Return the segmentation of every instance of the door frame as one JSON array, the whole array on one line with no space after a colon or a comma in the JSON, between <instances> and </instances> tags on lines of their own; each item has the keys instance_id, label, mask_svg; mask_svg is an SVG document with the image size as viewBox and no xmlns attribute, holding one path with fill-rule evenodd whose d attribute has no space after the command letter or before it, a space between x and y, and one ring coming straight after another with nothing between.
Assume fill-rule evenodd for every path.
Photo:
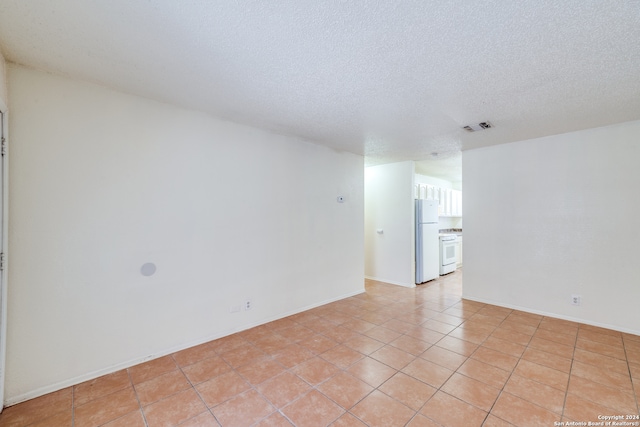
<instances>
[{"instance_id":1,"label":"door frame","mask_svg":"<svg viewBox=\"0 0 640 427\"><path fill-rule=\"evenodd\" d=\"M5 395L6 351L7 333L7 258L8 236L8 110L6 105L0 98L0 138L4 138L4 148L0 160L0 225L0 253L2 253L2 268L0 271L0 413L4 407Z\"/></svg>"}]
</instances>

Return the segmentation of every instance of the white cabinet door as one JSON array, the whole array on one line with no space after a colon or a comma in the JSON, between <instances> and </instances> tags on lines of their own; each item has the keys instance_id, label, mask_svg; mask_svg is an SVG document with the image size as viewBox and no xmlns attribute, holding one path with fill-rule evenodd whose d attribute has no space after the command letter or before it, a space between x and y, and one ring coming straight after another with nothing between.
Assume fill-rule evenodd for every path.
<instances>
[{"instance_id":1,"label":"white cabinet door","mask_svg":"<svg viewBox=\"0 0 640 427\"><path fill-rule=\"evenodd\" d=\"M458 246L457 244L456 258L456 262L457 268L463 267L462 266L463 262L462 257L463 249L462 236L458 236L457 240Z\"/></svg>"},{"instance_id":2,"label":"white cabinet door","mask_svg":"<svg viewBox=\"0 0 640 427\"><path fill-rule=\"evenodd\" d=\"M427 185L427 199L432 200L438 199L437 198L437 196L436 187L431 185Z\"/></svg>"},{"instance_id":3,"label":"white cabinet door","mask_svg":"<svg viewBox=\"0 0 640 427\"><path fill-rule=\"evenodd\" d=\"M438 200L438 212L439 216L452 217L462 217L462 193L458 190L443 188L428 184L415 184L414 193L416 199Z\"/></svg>"},{"instance_id":4,"label":"white cabinet door","mask_svg":"<svg viewBox=\"0 0 640 427\"><path fill-rule=\"evenodd\" d=\"M450 215L452 216L456 216L458 211L458 207L457 204L458 200L456 196L456 190L452 190L451 193L451 208Z\"/></svg>"},{"instance_id":5,"label":"white cabinet door","mask_svg":"<svg viewBox=\"0 0 640 427\"><path fill-rule=\"evenodd\" d=\"M461 217L462 215L462 195L461 191L457 190L452 190L452 210L451 215Z\"/></svg>"},{"instance_id":6,"label":"white cabinet door","mask_svg":"<svg viewBox=\"0 0 640 427\"><path fill-rule=\"evenodd\" d=\"M452 189L441 189L440 194L441 195L440 200L441 216L452 216Z\"/></svg>"}]
</instances>

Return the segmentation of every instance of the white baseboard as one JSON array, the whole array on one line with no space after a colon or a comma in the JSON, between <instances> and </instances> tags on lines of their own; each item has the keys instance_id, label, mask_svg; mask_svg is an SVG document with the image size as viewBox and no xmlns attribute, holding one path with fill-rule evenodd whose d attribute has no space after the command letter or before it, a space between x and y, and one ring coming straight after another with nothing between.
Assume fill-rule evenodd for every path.
<instances>
[{"instance_id":1,"label":"white baseboard","mask_svg":"<svg viewBox=\"0 0 640 427\"><path fill-rule=\"evenodd\" d=\"M614 325L603 323L590 321L590 320L548 312L515 305L507 304L486 299L473 297L462 294L462 298L468 300L493 305L507 308L544 316L588 325L617 331L634 335L640 335L640 330L634 330Z\"/></svg>"},{"instance_id":2,"label":"white baseboard","mask_svg":"<svg viewBox=\"0 0 640 427\"><path fill-rule=\"evenodd\" d=\"M5 399L4 404L5 407L10 406L87 381L161 357L198 345L211 341L261 325L318 307L327 304L357 295L365 292L364 285L361 290L351 292L346 294L304 307L287 312L244 325L234 329L216 333L190 342L181 344L147 356L135 358L124 362L113 365L62 381L52 384L18 395Z\"/></svg>"},{"instance_id":3,"label":"white baseboard","mask_svg":"<svg viewBox=\"0 0 640 427\"><path fill-rule=\"evenodd\" d=\"M390 284L406 287L411 288L415 288L417 284L413 283L410 283L398 282L382 278L370 276L365 276L366 279L373 280Z\"/></svg>"}]
</instances>

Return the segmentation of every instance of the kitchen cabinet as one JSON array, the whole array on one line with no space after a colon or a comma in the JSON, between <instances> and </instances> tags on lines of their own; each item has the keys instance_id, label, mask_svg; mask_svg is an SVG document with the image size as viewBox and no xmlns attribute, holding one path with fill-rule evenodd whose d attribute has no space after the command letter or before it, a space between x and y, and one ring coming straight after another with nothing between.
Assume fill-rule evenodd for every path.
<instances>
[{"instance_id":1,"label":"kitchen cabinet","mask_svg":"<svg viewBox=\"0 0 640 427\"><path fill-rule=\"evenodd\" d=\"M440 189L440 201L439 208L440 216L451 217L462 217L462 195L461 191L457 190L447 189Z\"/></svg>"},{"instance_id":2,"label":"kitchen cabinet","mask_svg":"<svg viewBox=\"0 0 640 427\"><path fill-rule=\"evenodd\" d=\"M462 191L438 187L427 184L415 184L414 191L414 199L438 200L438 212L439 216L450 217L462 217Z\"/></svg>"},{"instance_id":3,"label":"kitchen cabinet","mask_svg":"<svg viewBox=\"0 0 640 427\"><path fill-rule=\"evenodd\" d=\"M462 258L463 250L462 235L458 235L457 239L456 256L456 264L457 268L461 268L463 263Z\"/></svg>"},{"instance_id":4,"label":"kitchen cabinet","mask_svg":"<svg viewBox=\"0 0 640 427\"><path fill-rule=\"evenodd\" d=\"M439 208L439 216L450 216L451 210L451 195L452 189L440 189Z\"/></svg>"},{"instance_id":5,"label":"kitchen cabinet","mask_svg":"<svg viewBox=\"0 0 640 427\"><path fill-rule=\"evenodd\" d=\"M415 198L417 199L438 200L439 198L438 194L440 189L432 185L424 184L415 184Z\"/></svg>"},{"instance_id":6,"label":"kitchen cabinet","mask_svg":"<svg viewBox=\"0 0 640 427\"><path fill-rule=\"evenodd\" d=\"M455 216L460 217L462 216L462 195L461 191L456 190L452 190L452 203L451 216Z\"/></svg>"}]
</instances>

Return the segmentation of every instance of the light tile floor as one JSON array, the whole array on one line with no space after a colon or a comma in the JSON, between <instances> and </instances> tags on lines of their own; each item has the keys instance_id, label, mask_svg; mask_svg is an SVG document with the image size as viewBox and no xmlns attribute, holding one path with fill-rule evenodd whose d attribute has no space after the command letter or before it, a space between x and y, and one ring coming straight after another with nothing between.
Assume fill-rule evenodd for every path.
<instances>
[{"instance_id":1,"label":"light tile floor","mask_svg":"<svg viewBox=\"0 0 640 427\"><path fill-rule=\"evenodd\" d=\"M110 427L203 426L435 426L554 426L556 422L578 421L597 422L599 415L639 415L638 400L640 393L640 337L461 299L462 271L457 272L411 290L368 280L365 293L170 355L4 409L0 419L0 426L106 426Z\"/></svg>"}]
</instances>

